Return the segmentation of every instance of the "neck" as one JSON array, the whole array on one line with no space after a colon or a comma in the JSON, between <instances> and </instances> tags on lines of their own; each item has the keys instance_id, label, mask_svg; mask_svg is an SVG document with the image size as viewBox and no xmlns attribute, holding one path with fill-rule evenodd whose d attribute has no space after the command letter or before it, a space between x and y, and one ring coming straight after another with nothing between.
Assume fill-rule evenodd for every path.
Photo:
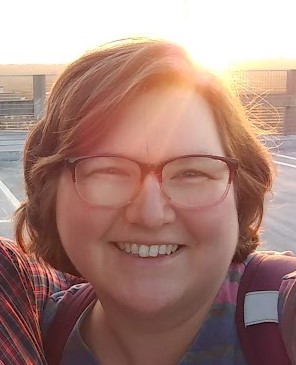
<instances>
[{"instance_id":1,"label":"neck","mask_svg":"<svg viewBox=\"0 0 296 365\"><path fill-rule=\"evenodd\" d=\"M130 313L127 311L117 310L111 305L106 304L103 308L100 302L97 302L83 324L82 330L82 335L86 343L103 365L114 365L119 363L123 365L149 365L152 363L156 365L169 365L178 363L196 336L209 311L214 298L210 298L212 299L205 303L196 312L196 306L184 313L180 310L167 310L161 314L151 314L143 316L134 312Z\"/></svg>"}]
</instances>

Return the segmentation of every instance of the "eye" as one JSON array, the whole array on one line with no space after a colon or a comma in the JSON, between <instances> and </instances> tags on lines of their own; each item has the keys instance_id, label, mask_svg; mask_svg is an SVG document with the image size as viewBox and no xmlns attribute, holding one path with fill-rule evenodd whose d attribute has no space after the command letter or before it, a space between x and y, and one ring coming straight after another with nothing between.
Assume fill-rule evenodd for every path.
<instances>
[{"instance_id":1,"label":"eye","mask_svg":"<svg viewBox=\"0 0 296 365\"><path fill-rule=\"evenodd\" d=\"M79 176L83 179L119 179L130 178L131 176L130 171L125 169L109 166L111 167L94 167L90 169L84 169L79 171Z\"/></svg>"},{"instance_id":2,"label":"eye","mask_svg":"<svg viewBox=\"0 0 296 365\"><path fill-rule=\"evenodd\" d=\"M98 173L115 174L120 174L123 172L120 169L112 167L108 167L110 168L105 168L97 170Z\"/></svg>"},{"instance_id":3,"label":"eye","mask_svg":"<svg viewBox=\"0 0 296 365\"><path fill-rule=\"evenodd\" d=\"M204 173L202 171L190 169L190 170L179 171L172 176L171 179L186 179L203 178L208 178L208 176Z\"/></svg>"},{"instance_id":4,"label":"eye","mask_svg":"<svg viewBox=\"0 0 296 365\"><path fill-rule=\"evenodd\" d=\"M106 175L130 176L129 172L125 170L114 167L107 167L105 168L99 168L95 170L89 172L89 175L97 174Z\"/></svg>"}]
</instances>

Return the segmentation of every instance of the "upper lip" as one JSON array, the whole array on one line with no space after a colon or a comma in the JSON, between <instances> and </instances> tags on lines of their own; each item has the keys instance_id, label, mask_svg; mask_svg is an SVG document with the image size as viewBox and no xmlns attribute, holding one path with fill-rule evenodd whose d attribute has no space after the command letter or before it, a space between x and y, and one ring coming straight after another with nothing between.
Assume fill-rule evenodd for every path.
<instances>
[{"instance_id":1,"label":"upper lip","mask_svg":"<svg viewBox=\"0 0 296 365\"><path fill-rule=\"evenodd\" d=\"M167 240L155 240L157 239L145 240L126 239L124 240L113 240L109 242L116 243L120 242L123 243L127 243L141 245L145 245L149 246L156 245L176 245L180 246L185 245L180 243L179 243L174 240L171 241Z\"/></svg>"}]
</instances>

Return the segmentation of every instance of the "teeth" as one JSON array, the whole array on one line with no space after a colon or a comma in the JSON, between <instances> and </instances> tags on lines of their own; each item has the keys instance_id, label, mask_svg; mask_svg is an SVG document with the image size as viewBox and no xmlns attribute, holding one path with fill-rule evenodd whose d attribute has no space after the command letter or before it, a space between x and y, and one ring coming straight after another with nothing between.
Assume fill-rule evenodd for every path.
<instances>
[{"instance_id":1,"label":"teeth","mask_svg":"<svg viewBox=\"0 0 296 365\"><path fill-rule=\"evenodd\" d=\"M168 245L166 248L166 254L169 255L171 254L172 250L172 245Z\"/></svg>"},{"instance_id":2,"label":"teeth","mask_svg":"<svg viewBox=\"0 0 296 365\"><path fill-rule=\"evenodd\" d=\"M178 247L178 245L173 245L172 247L172 251L173 253L176 252L176 251Z\"/></svg>"},{"instance_id":3,"label":"teeth","mask_svg":"<svg viewBox=\"0 0 296 365\"><path fill-rule=\"evenodd\" d=\"M159 252L159 246L157 245L153 245L151 246L150 247L149 252L149 256L153 257L157 257Z\"/></svg>"},{"instance_id":4,"label":"teeth","mask_svg":"<svg viewBox=\"0 0 296 365\"><path fill-rule=\"evenodd\" d=\"M121 242L119 242L118 245L121 250L124 250L125 248L125 244Z\"/></svg>"},{"instance_id":5,"label":"teeth","mask_svg":"<svg viewBox=\"0 0 296 365\"><path fill-rule=\"evenodd\" d=\"M149 246L145 245L140 245L139 252L139 256L142 257L148 257L149 255Z\"/></svg>"},{"instance_id":6,"label":"teeth","mask_svg":"<svg viewBox=\"0 0 296 365\"><path fill-rule=\"evenodd\" d=\"M131 244L131 253L134 254L138 254L139 253L139 249L138 245L134 244Z\"/></svg>"},{"instance_id":7,"label":"teeth","mask_svg":"<svg viewBox=\"0 0 296 365\"><path fill-rule=\"evenodd\" d=\"M165 245L164 244L160 245L139 245L134 243L118 242L117 243L117 247L123 251L130 254L139 256L144 258L145 257L157 257L160 255L169 255L173 253L177 250L179 246L175 244Z\"/></svg>"}]
</instances>

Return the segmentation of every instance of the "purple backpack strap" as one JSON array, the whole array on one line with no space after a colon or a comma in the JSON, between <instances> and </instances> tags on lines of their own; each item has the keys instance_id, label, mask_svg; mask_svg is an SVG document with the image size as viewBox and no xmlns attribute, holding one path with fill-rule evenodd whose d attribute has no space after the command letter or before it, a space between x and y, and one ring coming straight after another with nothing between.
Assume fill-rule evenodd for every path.
<instances>
[{"instance_id":1,"label":"purple backpack strap","mask_svg":"<svg viewBox=\"0 0 296 365\"><path fill-rule=\"evenodd\" d=\"M289 289L286 288L286 293L283 310L284 311L282 320L283 334L284 341L291 359L294 361L293 364L296 364L296 310L295 312L296 306L296 269L294 272L286 276L286 281L290 282Z\"/></svg>"},{"instance_id":2,"label":"purple backpack strap","mask_svg":"<svg viewBox=\"0 0 296 365\"><path fill-rule=\"evenodd\" d=\"M46 360L48 365L56 365L60 364L64 348L71 332L75 324L84 310L96 297L96 296L90 284L85 284L72 295L68 297L60 303L57 312L46 333L43 343Z\"/></svg>"},{"instance_id":3,"label":"purple backpack strap","mask_svg":"<svg viewBox=\"0 0 296 365\"><path fill-rule=\"evenodd\" d=\"M248 365L291 365L282 337L278 323L268 322L250 325L246 327L244 321L244 306L246 293L260 291L279 291L283 276L291 272L296 270L296 257L281 255L270 255L262 253L257 253L248 264L243 275L239 286L236 313L236 323L238 335L242 348L244 354Z\"/></svg>"}]
</instances>

